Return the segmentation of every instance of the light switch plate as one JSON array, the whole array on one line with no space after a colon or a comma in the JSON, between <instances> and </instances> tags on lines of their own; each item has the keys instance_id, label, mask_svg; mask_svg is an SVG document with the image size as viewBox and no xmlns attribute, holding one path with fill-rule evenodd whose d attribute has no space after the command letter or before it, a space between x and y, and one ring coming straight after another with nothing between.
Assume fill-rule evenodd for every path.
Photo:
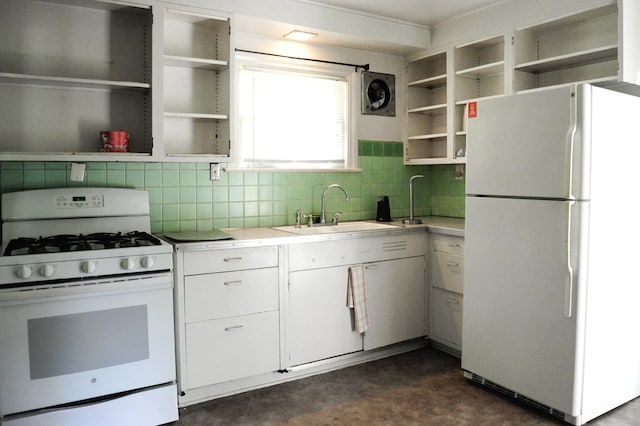
<instances>
[{"instance_id":1,"label":"light switch plate","mask_svg":"<svg viewBox=\"0 0 640 426\"><path fill-rule=\"evenodd\" d=\"M210 163L210 180L213 181L219 181L220 179L220 164L218 163Z\"/></svg>"}]
</instances>

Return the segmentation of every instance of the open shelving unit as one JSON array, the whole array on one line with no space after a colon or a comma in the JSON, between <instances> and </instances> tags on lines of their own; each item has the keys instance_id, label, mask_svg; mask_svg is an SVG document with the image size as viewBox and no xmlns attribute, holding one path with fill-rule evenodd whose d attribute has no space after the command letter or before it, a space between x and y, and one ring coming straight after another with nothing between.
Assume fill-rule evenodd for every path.
<instances>
[{"instance_id":1,"label":"open shelving unit","mask_svg":"<svg viewBox=\"0 0 640 426\"><path fill-rule=\"evenodd\" d=\"M230 153L230 129L229 116L231 79L230 54L230 23L228 17L215 16L201 11L167 9L164 14L163 79L163 139L164 157L172 161L193 161L197 158L204 157L210 161L229 161Z\"/></svg>"},{"instance_id":2,"label":"open shelving unit","mask_svg":"<svg viewBox=\"0 0 640 426\"><path fill-rule=\"evenodd\" d=\"M3 29L3 36L0 40L0 131L3 139L0 148L0 160L52 160L51 154L79 160L96 160L149 159L153 152L151 91L152 87L152 26L153 16L150 7L92 1L60 0L3 0L0 4L0 25ZM124 130L130 134L129 153L100 153L99 132L105 130Z\"/></svg>"},{"instance_id":3,"label":"open shelving unit","mask_svg":"<svg viewBox=\"0 0 640 426\"><path fill-rule=\"evenodd\" d=\"M455 48L455 100L454 113L453 162L465 162L467 148L466 131L468 103L477 99L495 96L505 95L505 50L504 35L499 35L490 38L461 45Z\"/></svg>"},{"instance_id":4,"label":"open shelving unit","mask_svg":"<svg viewBox=\"0 0 640 426\"><path fill-rule=\"evenodd\" d=\"M515 57L514 76L514 88L516 92L577 82L600 82L617 80L618 74L618 10L616 4L606 6L532 26L515 30L514 53Z\"/></svg>"},{"instance_id":5,"label":"open shelving unit","mask_svg":"<svg viewBox=\"0 0 640 426\"><path fill-rule=\"evenodd\" d=\"M456 102L463 102L473 99L504 94L505 59L504 48L504 35L494 37L460 46L455 48L455 70L456 80L455 84Z\"/></svg>"},{"instance_id":6,"label":"open shelving unit","mask_svg":"<svg viewBox=\"0 0 640 426\"><path fill-rule=\"evenodd\" d=\"M640 38L639 11L636 0L618 0L607 5L577 12L532 25L514 29L505 27L503 33L453 46L408 62L408 135L405 140L405 164L466 163L468 110L473 103L487 98L548 89L569 84L590 83L640 96L640 56L638 46ZM423 85L431 90L435 87L442 88L439 97L417 97L417 88ZM436 58L441 60L438 73L424 71L437 62ZM420 114L429 115L428 119L416 119ZM441 63L447 61L446 71Z\"/></svg>"},{"instance_id":7,"label":"open shelving unit","mask_svg":"<svg viewBox=\"0 0 640 426\"><path fill-rule=\"evenodd\" d=\"M446 52L439 52L434 54L408 61L408 90L407 95L408 113L407 136L404 155L406 164L427 164L431 162L445 160L448 154L447 141L447 58Z\"/></svg>"}]
</instances>

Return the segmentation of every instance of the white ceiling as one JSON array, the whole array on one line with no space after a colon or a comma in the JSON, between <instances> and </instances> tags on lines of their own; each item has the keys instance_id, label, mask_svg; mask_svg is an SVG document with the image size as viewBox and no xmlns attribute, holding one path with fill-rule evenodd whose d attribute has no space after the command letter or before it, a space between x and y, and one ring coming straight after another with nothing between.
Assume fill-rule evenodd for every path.
<instances>
[{"instance_id":1,"label":"white ceiling","mask_svg":"<svg viewBox=\"0 0 640 426\"><path fill-rule=\"evenodd\" d=\"M342 8L355 11L427 26L432 26L449 19L463 15L481 8L501 2L501 0L295 0L300 2L320 4Z\"/></svg>"}]
</instances>

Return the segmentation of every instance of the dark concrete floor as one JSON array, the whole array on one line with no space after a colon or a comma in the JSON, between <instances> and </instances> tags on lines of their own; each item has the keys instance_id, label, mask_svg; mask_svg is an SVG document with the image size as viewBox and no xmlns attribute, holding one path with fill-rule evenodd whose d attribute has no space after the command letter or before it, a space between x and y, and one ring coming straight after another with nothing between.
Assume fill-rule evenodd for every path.
<instances>
[{"instance_id":1,"label":"dark concrete floor","mask_svg":"<svg viewBox=\"0 0 640 426\"><path fill-rule=\"evenodd\" d=\"M463 377L459 359L432 348L425 348L408 353L300 380L215 400L181 409L178 426L233 425L491 425L568 425L547 414L524 405L514 400L475 385ZM640 397L590 422L589 425L606 426L629 426L640 425Z\"/></svg>"}]
</instances>

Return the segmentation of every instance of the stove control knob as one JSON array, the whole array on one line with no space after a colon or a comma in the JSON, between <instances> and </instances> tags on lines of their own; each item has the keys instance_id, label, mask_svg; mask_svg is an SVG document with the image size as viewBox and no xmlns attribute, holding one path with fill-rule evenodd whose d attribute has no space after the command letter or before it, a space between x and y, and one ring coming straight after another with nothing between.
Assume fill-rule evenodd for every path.
<instances>
[{"instance_id":1,"label":"stove control knob","mask_svg":"<svg viewBox=\"0 0 640 426\"><path fill-rule=\"evenodd\" d=\"M151 268L154 264L154 260L152 256L146 256L141 259L141 263L144 268Z\"/></svg>"},{"instance_id":2,"label":"stove control knob","mask_svg":"<svg viewBox=\"0 0 640 426\"><path fill-rule=\"evenodd\" d=\"M125 258L127 259L123 259L121 263L121 267L126 270L132 270L136 266L133 258Z\"/></svg>"},{"instance_id":3,"label":"stove control knob","mask_svg":"<svg viewBox=\"0 0 640 426\"><path fill-rule=\"evenodd\" d=\"M16 274L19 278L23 279L27 279L31 277L32 273L33 272L31 267L30 266L22 265L16 270Z\"/></svg>"},{"instance_id":4,"label":"stove control knob","mask_svg":"<svg viewBox=\"0 0 640 426\"><path fill-rule=\"evenodd\" d=\"M53 276L55 271L54 266L50 264L45 264L40 267L38 273L42 276L47 278Z\"/></svg>"},{"instance_id":5,"label":"stove control knob","mask_svg":"<svg viewBox=\"0 0 640 426\"><path fill-rule=\"evenodd\" d=\"M82 262L80 266L83 273L94 273L97 267L96 262L94 261L89 260L89 261Z\"/></svg>"}]
</instances>

